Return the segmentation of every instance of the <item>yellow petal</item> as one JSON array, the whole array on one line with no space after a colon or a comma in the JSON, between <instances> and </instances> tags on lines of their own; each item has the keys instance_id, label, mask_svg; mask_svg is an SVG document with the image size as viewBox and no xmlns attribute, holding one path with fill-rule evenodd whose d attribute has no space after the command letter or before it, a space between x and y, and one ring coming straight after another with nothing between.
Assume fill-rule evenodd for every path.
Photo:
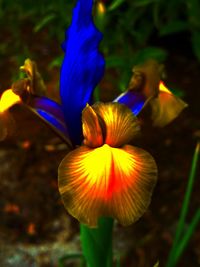
<instances>
[{"instance_id":1,"label":"yellow petal","mask_svg":"<svg viewBox=\"0 0 200 267\"><path fill-rule=\"evenodd\" d=\"M92 106L93 109L102 120L103 121L105 125L101 125L102 129L104 127L106 128L103 130L105 137L104 143L105 143L113 147L119 147L125 144L127 144L138 134L139 130L139 126L137 120L137 119L133 114L129 108L122 104L116 103L97 103Z\"/></svg>"},{"instance_id":2,"label":"yellow petal","mask_svg":"<svg viewBox=\"0 0 200 267\"><path fill-rule=\"evenodd\" d=\"M151 156L146 152L140 149L127 145L123 149L117 148L113 148L107 145L102 145L104 146L93 149L83 146L71 152L64 158L59 167L58 179L59 189L61 195L65 206L69 213L81 222L93 227L97 226L98 219L102 216L115 217L123 225L128 225L138 220L146 210L150 202L153 189L155 184L157 171L155 162Z\"/></svg>"},{"instance_id":3,"label":"yellow petal","mask_svg":"<svg viewBox=\"0 0 200 267\"><path fill-rule=\"evenodd\" d=\"M115 161L115 171L118 182L121 186L117 186L118 189L113 192L112 202L110 206L110 210L112 211L112 216L116 218L121 224L125 226L133 223L139 219L144 213L147 209L151 201L152 194L157 178L157 167L155 162L151 155L145 151L139 148L134 147L129 145L123 146L123 150L119 150L114 149L113 158L114 163Z\"/></svg>"},{"instance_id":4,"label":"yellow petal","mask_svg":"<svg viewBox=\"0 0 200 267\"><path fill-rule=\"evenodd\" d=\"M102 131L100 126L98 117L94 110L93 110L91 106L87 105L85 109L83 110L82 115L82 123L84 139L84 144L90 147L98 147L102 145L103 143L103 138Z\"/></svg>"},{"instance_id":5,"label":"yellow petal","mask_svg":"<svg viewBox=\"0 0 200 267\"><path fill-rule=\"evenodd\" d=\"M98 14L103 15L106 11L106 10L105 6L103 2L98 2L97 5L97 10Z\"/></svg>"},{"instance_id":6,"label":"yellow petal","mask_svg":"<svg viewBox=\"0 0 200 267\"><path fill-rule=\"evenodd\" d=\"M161 82L159 88L159 92L158 97L151 100L150 102L152 109L152 115L153 125L156 126L163 127L169 123L173 120L180 114L182 110L188 106L186 103L179 98L172 94L165 86L163 82Z\"/></svg>"},{"instance_id":7,"label":"yellow petal","mask_svg":"<svg viewBox=\"0 0 200 267\"><path fill-rule=\"evenodd\" d=\"M20 69L26 73L30 82L26 89L29 93L36 95L45 95L46 89L43 79L40 73L38 72L37 65L35 62L29 59L26 59L24 63L24 66L21 66ZM23 79L26 84L27 80L28 79Z\"/></svg>"},{"instance_id":8,"label":"yellow petal","mask_svg":"<svg viewBox=\"0 0 200 267\"><path fill-rule=\"evenodd\" d=\"M1 113L5 111L11 107L12 106L20 102L21 102L21 100L19 96L14 93L13 92L11 89L7 89L9 90L4 91L0 99L0 113Z\"/></svg>"}]
</instances>

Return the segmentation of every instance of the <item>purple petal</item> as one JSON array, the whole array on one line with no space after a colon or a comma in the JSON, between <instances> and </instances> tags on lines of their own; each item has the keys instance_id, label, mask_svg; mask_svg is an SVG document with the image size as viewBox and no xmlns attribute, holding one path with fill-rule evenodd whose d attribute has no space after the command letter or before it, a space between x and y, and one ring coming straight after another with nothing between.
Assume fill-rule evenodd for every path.
<instances>
[{"instance_id":1,"label":"purple petal","mask_svg":"<svg viewBox=\"0 0 200 267\"><path fill-rule=\"evenodd\" d=\"M28 108L33 112L49 126L55 132L70 146L72 146L71 141L70 143L68 131L65 123L64 116L61 105L60 105L54 101L45 97L33 97L28 105L24 105Z\"/></svg>"},{"instance_id":2,"label":"purple petal","mask_svg":"<svg viewBox=\"0 0 200 267\"><path fill-rule=\"evenodd\" d=\"M129 108L130 108L135 116L139 114L139 113L142 109L146 101L145 95L144 97L141 93L130 91L126 91L126 92L122 94L113 101L113 102L117 102L123 104L124 104Z\"/></svg>"}]
</instances>

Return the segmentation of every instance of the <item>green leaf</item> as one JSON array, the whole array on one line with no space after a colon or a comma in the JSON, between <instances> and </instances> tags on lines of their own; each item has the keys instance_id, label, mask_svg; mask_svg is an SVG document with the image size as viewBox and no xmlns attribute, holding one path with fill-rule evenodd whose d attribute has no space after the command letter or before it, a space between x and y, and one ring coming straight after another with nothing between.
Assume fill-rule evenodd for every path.
<instances>
[{"instance_id":1,"label":"green leaf","mask_svg":"<svg viewBox=\"0 0 200 267\"><path fill-rule=\"evenodd\" d=\"M173 88L170 88L170 91L176 96L180 98L184 98L185 96L185 92L179 88L173 86Z\"/></svg>"},{"instance_id":2,"label":"green leaf","mask_svg":"<svg viewBox=\"0 0 200 267\"><path fill-rule=\"evenodd\" d=\"M165 60L167 56L167 52L164 50L160 48L154 47L148 47L141 50L135 54L134 59L135 64L140 64L144 62L149 59L154 59L160 62L161 62Z\"/></svg>"},{"instance_id":3,"label":"green leaf","mask_svg":"<svg viewBox=\"0 0 200 267\"><path fill-rule=\"evenodd\" d=\"M159 34L162 36L171 34L176 33L182 32L183 31L188 30L188 26L189 26L187 22L186 21L176 20L177 21L172 21L167 24L160 29Z\"/></svg>"},{"instance_id":4,"label":"green leaf","mask_svg":"<svg viewBox=\"0 0 200 267\"><path fill-rule=\"evenodd\" d=\"M115 56L115 55L113 56L108 56L106 59L106 66L107 68L112 67L124 67L126 63L124 58L119 56Z\"/></svg>"},{"instance_id":5,"label":"green leaf","mask_svg":"<svg viewBox=\"0 0 200 267\"><path fill-rule=\"evenodd\" d=\"M63 59L63 55L56 57L55 59L51 61L48 67L49 67L49 69L53 68L54 67L61 67L61 66Z\"/></svg>"},{"instance_id":6,"label":"green leaf","mask_svg":"<svg viewBox=\"0 0 200 267\"><path fill-rule=\"evenodd\" d=\"M36 24L33 30L35 31L33 32L37 32L39 31L43 28L55 18L57 16L54 14L50 14L48 15L41 19L43 20L39 21L40 22Z\"/></svg>"},{"instance_id":7,"label":"green leaf","mask_svg":"<svg viewBox=\"0 0 200 267\"><path fill-rule=\"evenodd\" d=\"M184 230L184 227L186 223L186 218L188 211L190 200L194 182L196 176L198 163L199 159L200 149L200 143L197 143L196 147L192 161L187 188L184 198L180 216L174 240L173 245L170 252L167 263L167 267L171 267L175 266L174 261L177 249L179 247L179 243ZM199 219L195 217L199 215L198 214L194 217L195 221L193 222L192 223L192 227L188 234L190 235L185 239L188 240L191 234L191 230L195 228L196 227L196 220ZM185 242L183 246L186 246ZM178 255L181 255L180 251ZM181 250L183 249L182 247Z\"/></svg>"},{"instance_id":8,"label":"green leaf","mask_svg":"<svg viewBox=\"0 0 200 267\"><path fill-rule=\"evenodd\" d=\"M139 1L134 1L133 4L135 7L145 7L145 6L150 4L153 3L157 2L157 0L137 0Z\"/></svg>"},{"instance_id":9,"label":"green leaf","mask_svg":"<svg viewBox=\"0 0 200 267\"><path fill-rule=\"evenodd\" d=\"M187 7L187 11L189 19L190 25L191 23L192 28L197 27L199 27L200 25L199 16L200 18L200 4L199 0L191 0L189 1L188 2Z\"/></svg>"},{"instance_id":10,"label":"green leaf","mask_svg":"<svg viewBox=\"0 0 200 267\"><path fill-rule=\"evenodd\" d=\"M198 31L194 31L192 34L192 44L193 50L198 60L200 61L200 32Z\"/></svg>"},{"instance_id":11,"label":"green leaf","mask_svg":"<svg viewBox=\"0 0 200 267\"><path fill-rule=\"evenodd\" d=\"M187 212L188 214L188 211L190 200L191 195L193 187L194 181L196 174L198 164L200 148L200 143L198 143L196 147L192 161L191 170L190 169L189 179L186 192L184 197L183 204L181 212L178 226L177 231L175 237L175 242L179 242L178 241L183 231L185 223Z\"/></svg>"},{"instance_id":12,"label":"green leaf","mask_svg":"<svg viewBox=\"0 0 200 267\"><path fill-rule=\"evenodd\" d=\"M114 0L116 1L112 1L114 2L109 6L107 10L110 11L114 10L115 9L121 5L124 1L125 0Z\"/></svg>"},{"instance_id":13,"label":"green leaf","mask_svg":"<svg viewBox=\"0 0 200 267\"><path fill-rule=\"evenodd\" d=\"M173 257L173 266L176 266L178 261L179 260L187 245L195 230L200 221L200 209L198 209L193 218L186 232L183 236L183 238L182 238L177 246L176 250Z\"/></svg>"},{"instance_id":14,"label":"green leaf","mask_svg":"<svg viewBox=\"0 0 200 267\"><path fill-rule=\"evenodd\" d=\"M99 102L100 100L100 89L98 85L95 89L93 94L94 102Z\"/></svg>"},{"instance_id":15,"label":"green leaf","mask_svg":"<svg viewBox=\"0 0 200 267\"><path fill-rule=\"evenodd\" d=\"M153 267L159 267L159 261L157 261L154 265Z\"/></svg>"},{"instance_id":16,"label":"green leaf","mask_svg":"<svg viewBox=\"0 0 200 267\"><path fill-rule=\"evenodd\" d=\"M116 258L116 267L120 267L121 266L120 261L120 256L119 254Z\"/></svg>"}]
</instances>

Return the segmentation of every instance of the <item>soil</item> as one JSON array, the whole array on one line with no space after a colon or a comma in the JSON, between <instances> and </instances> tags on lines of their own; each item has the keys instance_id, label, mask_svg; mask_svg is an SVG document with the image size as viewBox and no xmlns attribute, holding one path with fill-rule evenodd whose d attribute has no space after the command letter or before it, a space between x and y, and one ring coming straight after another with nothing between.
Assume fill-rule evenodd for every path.
<instances>
[{"instance_id":1,"label":"soil","mask_svg":"<svg viewBox=\"0 0 200 267\"><path fill-rule=\"evenodd\" d=\"M67 146L30 112L25 112L19 105L10 110L14 117L16 126L13 135L0 144L0 249L0 267L52 267L58 266L58 260L69 252L80 252L79 223L66 212L61 202L57 186L57 169L61 160L68 151ZM177 42L172 37L165 40L157 40L157 44L167 49L169 55L166 62L167 82L176 88L181 88L185 101L190 105L178 118L169 125L162 129L150 128L143 132L143 147L153 155L158 165L159 176L150 207L143 217L134 225L124 228L116 223L114 230L114 252L121 255L121 266L132 267L146 267L153 266L159 260L161 267L165 265L172 243L181 208L190 170L190 166L196 143L200 136L199 104L200 94L199 86L200 82L200 64L194 57L188 44L181 48L173 46ZM27 33L30 26L26 26L21 33L21 42L26 44L45 80L47 88L47 96L59 102L59 67L48 68L50 62L56 57L62 54L61 49L55 40L47 40L47 33L43 32L38 33L31 37ZM0 87L1 92L10 87L13 81L13 75L18 72L20 48L17 52L11 45L12 36L7 30L0 38L0 42L5 42L7 46L5 53L1 58L0 63L1 82ZM200 230L198 226L177 266L184 267L195 267L200 266ZM186 229L195 212L200 205L199 190L200 181L197 175L190 205L190 210L187 220ZM116 93L116 89L109 82L106 75L101 84L101 100L106 101L112 100ZM66 261L66 266L78 266L76 261Z\"/></svg>"}]
</instances>

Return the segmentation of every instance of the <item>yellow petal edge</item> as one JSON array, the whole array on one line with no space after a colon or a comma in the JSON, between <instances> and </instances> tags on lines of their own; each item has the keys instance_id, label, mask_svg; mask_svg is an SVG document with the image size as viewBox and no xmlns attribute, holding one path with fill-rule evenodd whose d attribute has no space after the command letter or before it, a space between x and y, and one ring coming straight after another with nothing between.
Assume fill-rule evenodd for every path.
<instances>
[{"instance_id":1,"label":"yellow petal edge","mask_svg":"<svg viewBox=\"0 0 200 267\"><path fill-rule=\"evenodd\" d=\"M159 85L159 92L158 97L154 98L150 102L152 109L152 118L153 124L154 126L163 127L165 126L174 120L183 110L185 108L188 106L184 101L172 94L172 92L166 87L162 81L161 81Z\"/></svg>"},{"instance_id":2,"label":"yellow petal edge","mask_svg":"<svg viewBox=\"0 0 200 267\"><path fill-rule=\"evenodd\" d=\"M95 112L90 105L87 104L86 109L85 107L82 113L82 124L84 139L84 144L90 147L98 147L102 145L103 143L103 137L102 130L100 126L97 114Z\"/></svg>"},{"instance_id":3,"label":"yellow petal edge","mask_svg":"<svg viewBox=\"0 0 200 267\"><path fill-rule=\"evenodd\" d=\"M108 144L112 147L119 147L125 144L128 144L134 137L138 135L140 128L137 119L129 108L122 104L116 103L97 103L92 106L93 109L96 113L101 119L104 123L105 130L104 128L103 130L105 137L104 143Z\"/></svg>"}]
</instances>

